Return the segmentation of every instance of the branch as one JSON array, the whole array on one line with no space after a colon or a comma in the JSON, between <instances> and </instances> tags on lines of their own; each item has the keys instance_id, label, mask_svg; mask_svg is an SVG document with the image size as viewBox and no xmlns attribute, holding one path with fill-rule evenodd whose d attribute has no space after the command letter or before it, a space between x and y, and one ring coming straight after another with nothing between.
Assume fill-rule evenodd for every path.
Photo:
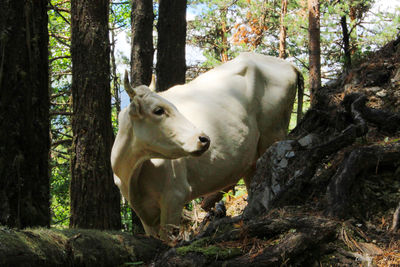
<instances>
[{"instance_id":1,"label":"branch","mask_svg":"<svg viewBox=\"0 0 400 267\"><path fill-rule=\"evenodd\" d=\"M51 0L49 0L48 3L50 5L51 9L53 9L68 25L70 25L70 21L65 18L59 11L59 8L54 6L53 4L52 6Z\"/></svg>"},{"instance_id":2,"label":"branch","mask_svg":"<svg viewBox=\"0 0 400 267\"><path fill-rule=\"evenodd\" d=\"M61 111L51 111L50 114L50 116L55 116L59 115L72 116L73 114L73 112Z\"/></svg>"},{"instance_id":3,"label":"branch","mask_svg":"<svg viewBox=\"0 0 400 267\"><path fill-rule=\"evenodd\" d=\"M57 39L57 38L65 40L70 41L70 37L61 35L59 34L54 33L50 33L49 36L53 37Z\"/></svg>"},{"instance_id":4,"label":"branch","mask_svg":"<svg viewBox=\"0 0 400 267\"><path fill-rule=\"evenodd\" d=\"M71 105L68 103L62 103L52 102L49 104L54 105L65 105L63 106L67 105Z\"/></svg>"},{"instance_id":5,"label":"branch","mask_svg":"<svg viewBox=\"0 0 400 267\"><path fill-rule=\"evenodd\" d=\"M58 130L51 130L57 133L58 134L71 139L74 138L72 136L62 132Z\"/></svg>"},{"instance_id":6,"label":"branch","mask_svg":"<svg viewBox=\"0 0 400 267\"><path fill-rule=\"evenodd\" d=\"M309 70L309 66L306 62L302 60L298 57L294 56L296 55L290 55L293 57L298 61L302 64L301 65L306 69Z\"/></svg>"},{"instance_id":7,"label":"branch","mask_svg":"<svg viewBox=\"0 0 400 267\"><path fill-rule=\"evenodd\" d=\"M64 40L64 37L53 33L50 33L50 36L57 40L57 41L63 45L68 46L66 47L70 47L70 44L69 44L62 40L63 38Z\"/></svg>"},{"instance_id":8,"label":"branch","mask_svg":"<svg viewBox=\"0 0 400 267\"><path fill-rule=\"evenodd\" d=\"M68 75L72 75L72 71L70 70L68 71L62 71L54 73L53 76L57 76Z\"/></svg>"},{"instance_id":9,"label":"branch","mask_svg":"<svg viewBox=\"0 0 400 267\"><path fill-rule=\"evenodd\" d=\"M53 151L56 155L53 157L52 157L53 159L57 157L57 158L61 158L67 161L70 161L70 155L68 155L68 157L65 156L57 151L51 150L52 153Z\"/></svg>"},{"instance_id":10,"label":"branch","mask_svg":"<svg viewBox=\"0 0 400 267\"><path fill-rule=\"evenodd\" d=\"M51 95L50 98L52 100L58 97L68 95L66 96L70 96L71 94L71 92L59 92L61 93L53 94Z\"/></svg>"},{"instance_id":11,"label":"branch","mask_svg":"<svg viewBox=\"0 0 400 267\"><path fill-rule=\"evenodd\" d=\"M71 145L72 141L73 140L66 139L62 139L64 140L60 140L52 142L51 146L54 147L56 147L62 144L66 144ZM60 151L55 150L54 151L58 153Z\"/></svg>"},{"instance_id":12,"label":"branch","mask_svg":"<svg viewBox=\"0 0 400 267\"><path fill-rule=\"evenodd\" d=\"M130 4L130 1L125 1L127 2L111 2L112 5L117 5Z\"/></svg>"},{"instance_id":13,"label":"branch","mask_svg":"<svg viewBox=\"0 0 400 267\"><path fill-rule=\"evenodd\" d=\"M54 149L51 149L51 151L56 153L59 154L63 155L70 156L70 153ZM68 158L62 157L66 159Z\"/></svg>"},{"instance_id":14,"label":"branch","mask_svg":"<svg viewBox=\"0 0 400 267\"><path fill-rule=\"evenodd\" d=\"M396 209L393 215L393 220L392 225L390 231L390 232L394 233L395 232L399 229L400 223L400 202Z\"/></svg>"},{"instance_id":15,"label":"branch","mask_svg":"<svg viewBox=\"0 0 400 267\"><path fill-rule=\"evenodd\" d=\"M57 60L62 59L69 59L72 57L70 56L58 56L60 57L55 57L50 59L50 63L51 63Z\"/></svg>"}]
</instances>

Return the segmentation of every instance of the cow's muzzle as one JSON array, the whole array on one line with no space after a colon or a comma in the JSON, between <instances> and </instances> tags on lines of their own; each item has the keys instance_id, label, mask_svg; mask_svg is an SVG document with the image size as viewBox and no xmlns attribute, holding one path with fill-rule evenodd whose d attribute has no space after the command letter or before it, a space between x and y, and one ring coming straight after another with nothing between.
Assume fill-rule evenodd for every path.
<instances>
[{"instance_id":1,"label":"cow's muzzle","mask_svg":"<svg viewBox=\"0 0 400 267\"><path fill-rule=\"evenodd\" d=\"M203 134L198 137L197 146L197 150L191 153L191 155L195 156L199 156L201 155L209 148L210 144L210 139L207 135Z\"/></svg>"}]
</instances>

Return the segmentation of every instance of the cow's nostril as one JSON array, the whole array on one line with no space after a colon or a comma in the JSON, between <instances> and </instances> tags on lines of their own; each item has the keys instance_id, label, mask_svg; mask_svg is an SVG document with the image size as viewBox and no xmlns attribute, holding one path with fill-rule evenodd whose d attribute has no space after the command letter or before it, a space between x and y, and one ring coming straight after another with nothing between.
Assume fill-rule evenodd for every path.
<instances>
[{"instance_id":1,"label":"cow's nostril","mask_svg":"<svg viewBox=\"0 0 400 267\"><path fill-rule=\"evenodd\" d=\"M204 136L199 136L199 141L202 143L209 143L210 141L210 139L208 137Z\"/></svg>"}]
</instances>

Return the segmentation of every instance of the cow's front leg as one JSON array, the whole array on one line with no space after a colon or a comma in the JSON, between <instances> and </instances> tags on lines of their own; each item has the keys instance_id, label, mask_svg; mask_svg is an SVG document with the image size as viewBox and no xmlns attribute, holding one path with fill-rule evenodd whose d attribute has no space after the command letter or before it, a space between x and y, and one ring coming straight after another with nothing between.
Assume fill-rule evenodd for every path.
<instances>
[{"instance_id":1,"label":"cow's front leg","mask_svg":"<svg viewBox=\"0 0 400 267\"><path fill-rule=\"evenodd\" d=\"M161 208L160 229L159 234L161 239L166 241L170 241L172 236L174 235L174 230L177 229L179 230L182 209L184 205L184 197L178 194L174 195L171 194L161 200Z\"/></svg>"}]
</instances>

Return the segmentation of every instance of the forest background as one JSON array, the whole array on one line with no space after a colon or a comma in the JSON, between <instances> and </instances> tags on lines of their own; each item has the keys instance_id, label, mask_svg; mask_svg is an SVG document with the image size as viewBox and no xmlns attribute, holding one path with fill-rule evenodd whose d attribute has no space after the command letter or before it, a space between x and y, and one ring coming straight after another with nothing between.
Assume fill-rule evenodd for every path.
<instances>
[{"instance_id":1,"label":"forest background","mask_svg":"<svg viewBox=\"0 0 400 267\"><path fill-rule=\"evenodd\" d=\"M286 49L287 59L295 63L302 71L308 85L308 18L306 1L288 1L287 12L282 22L281 17L281 1L226 0L200 1L189 1L187 7L187 44L186 49L187 81L222 62L233 58L243 51L253 51L275 56L279 56L279 32L282 24L286 25ZM51 93L51 202L52 226L65 227L69 226L70 210L70 201L69 190L71 177L70 169L72 135L71 124L71 72L70 43L70 1L52 0L49 11L50 61ZM342 71L345 64L345 54L341 18L347 18L347 26L349 30L351 43L350 51L353 64L396 37L399 33L400 17L400 1L330 1L321 3L321 38L322 80L324 84L337 77ZM131 4L127 1L111 1L109 21L111 48L111 63L112 119L115 134L117 130L117 113L128 104L129 100L120 83L123 71L129 68L131 41ZM131 212L126 203L122 203L121 215L124 229L130 231L132 227ZM155 26L157 22L158 3L154 2ZM154 42L157 43L157 32L155 27L153 33ZM291 128L297 123L292 119ZM306 96L305 102L309 101Z\"/></svg>"},{"instance_id":2,"label":"forest background","mask_svg":"<svg viewBox=\"0 0 400 267\"><path fill-rule=\"evenodd\" d=\"M307 1L301 0L292 1L230 0L216 0L210 1L194 0L187 2L186 61L186 80L188 81L205 71L234 57L243 51L253 51L268 55L279 56L295 63L301 70L308 85L309 61L308 16ZM71 217L71 173L76 167L72 166L73 146L74 135L73 130L72 72L71 43L71 2L67 0L50 0L47 5L49 45L48 59L50 63L49 73L50 97L50 161L49 165L50 177L50 203L51 225L57 227L70 227ZM341 73L364 58L387 42L396 38L399 34L400 16L399 1L380 1L366 0L338 1L320 1L320 15L321 31L320 35L322 80L325 85L332 80L336 80ZM114 135L117 130L117 114L128 102L120 83L122 71L130 65L130 57L126 51L130 50L131 22L135 21L135 14L131 13L131 1L110 1L108 11L109 38L111 43L103 49L110 52L110 90L112 95L111 116ZM132 227L131 209L122 200L121 207L121 214L123 229L130 231ZM153 43L157 44L160 31L156 29L159 17L159 2L155 1L153 5L154 18L153 25ZM1 29L2 43L8 33L6 29ZM15 158L12 165L16 167L23 158ZM297 122L293 118L292 127ZM305 103L310 100L306 96ZM153 66L157 63L154 59Z\"/></svg>"}]
</instances>

